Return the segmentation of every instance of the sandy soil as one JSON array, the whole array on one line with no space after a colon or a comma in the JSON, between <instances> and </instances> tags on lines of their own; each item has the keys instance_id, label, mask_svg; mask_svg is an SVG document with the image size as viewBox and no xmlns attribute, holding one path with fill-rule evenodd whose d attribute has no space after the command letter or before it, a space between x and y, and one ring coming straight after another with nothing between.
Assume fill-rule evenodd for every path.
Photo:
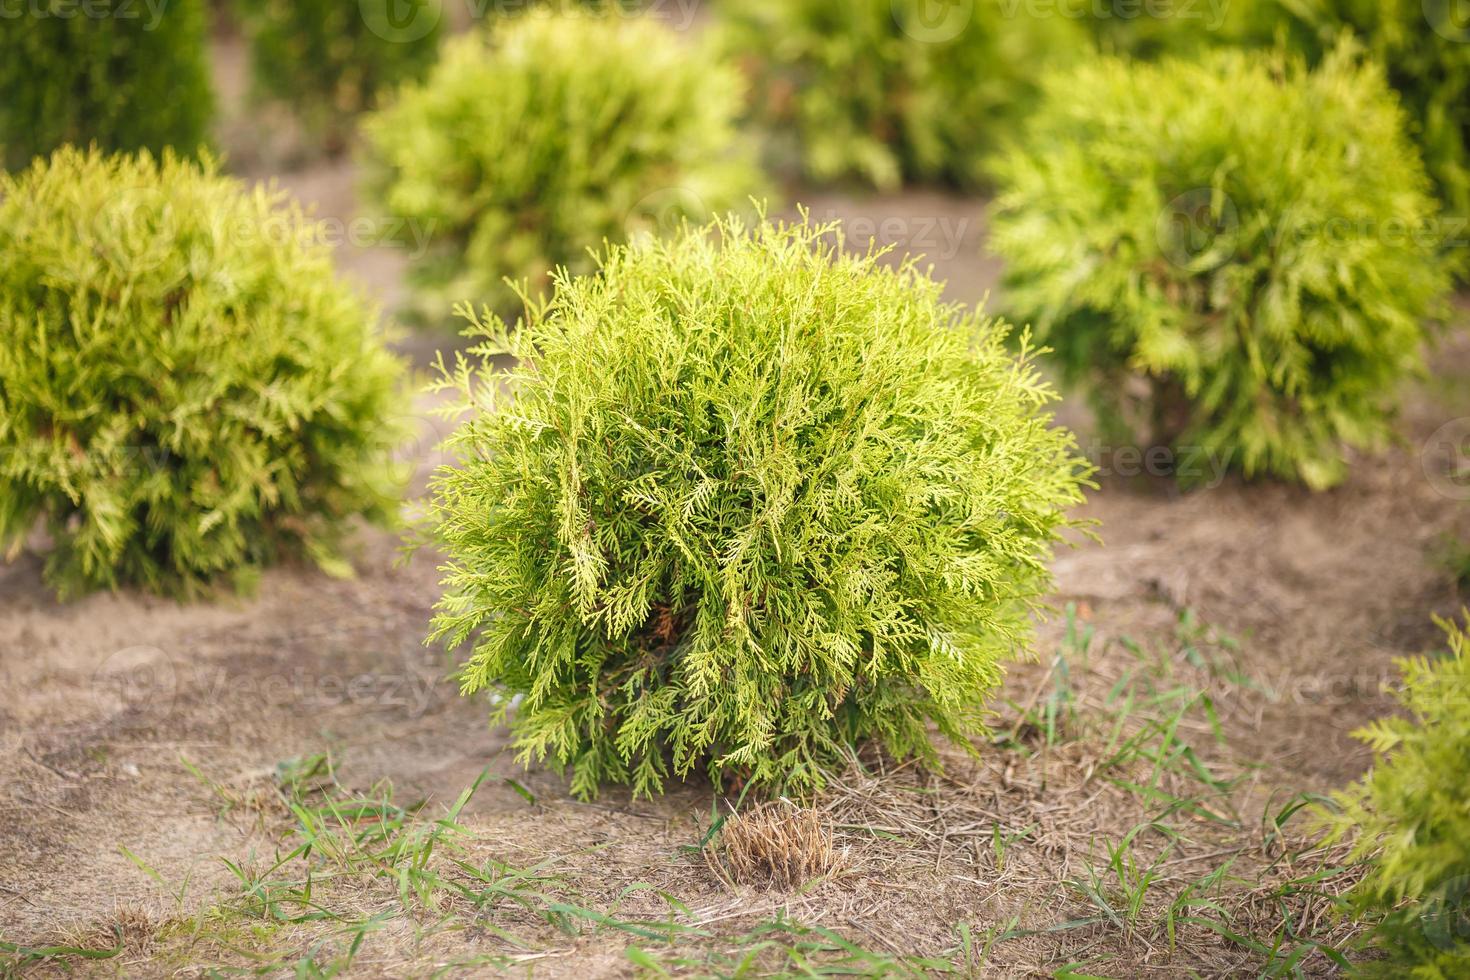
<instances>
[{"instance_id":1,"label":"sandy soil","mask_svg":"<svg viewBox=\"0 0 1470 980\"><path fill-rule=\"evenodd\" d=\"M390 779L403 796L449 802L484 769L491 775L463 815L480 846L513 861L557 855L585 895L611 902L627 884L646 880L677 895L705 921L735 928L785 907L805 922L827 924L878 948L928 954L950 947L955 922L981 929L1016 914L1040 928L1081 914L1057 884L1081 855L1038 843L1018 845L1030 874L999 874L971 837L1039 821L1072 842L1125 833L1151 809L1090 781L1087 759L1064 752L1029 758L987 747L981 762L956 762L945 779L907 769L891 780L927 790L931 815L855 777L833 805L876 826L949 824L937 847L844 831L848 871L802 896L729 885L688 850L708 823L712 788L695 780L650 803L613 791L593 805L571 800L558 773L519 767L485 721L486 705L457 696L446 653L422 645L437 587L432 554L397 565L393 535L365 530L358 543L356 580L341 582L295 567L268 572L256 596L185 606L134 594L101 595L59 606L40 585L40 559L27 553L0 570L0 936L23 945L54 942L58 933L83 934L139 910L157 919L210 906L232 887L220 855L239 859L270 846L250 822L221 815L218 798L184 764L229 787L266 782L280 761L331 750L347 785ZM1445 422L1470 415L1470 345L1456 339L1433 353L1434 375L1411 390L1395 448L1357 462L1346 485L1327 494L1233 480L1183 495L1165 478L1131 475L1128 454L1090 443L1087 414L1069 403L1061 411L1110 472L1082 514L1100 520L1107 546L1086 543L1057 557L1055 602L1098 631L1083 688L1113 681L1127 664L1122 636L1189 671L1179 621L1184 611L1238 642L1214 646L1231 660L1228 682L1205 670L1190 680L1213 692L1228 744L1222 763L1245 775L1249 802L1339 787L1362 771L1367 757L1349 732L1389 707L1380 691L1395 658L1434 647L1431 613L1451 614L1463 601L1433 557L1444 535L1470 536L1464 500L1437 477L1446 461L1433 435ZM872 224L874 234L930 255L955 298L975 302L995 284L997 264L981 256L984 203L919 192L872 200L826 193L805 198L816 214ZM1072 961L1103 955L1107 975L1235 975L1258 960L1210 936L1173 955L1159 943L1126 942L1102 926L1014 940L993 950L987 975L1050 974ZM525 969L552 976L631 974L622 938L554 938ZM491 941L470 931L438 945L372 944L355 965L359 975L422 975ZM328 216L350 219L356 206L350 164L318 163L283 175L283 183ZM404 255L390 247L346 247L340 263L390 308L403 298ZM1051 680L1047 660L1013 670L1007 696L1023 705ZM148 976L176 971L132 950L91 970ZM1039 647L1047 658L1064 641L1062 616L1043 626ZM173 886L190 881L181 901L138 868L124 847ZM416 465L431 464L434 435L426 430L414 453ZM416 359L446 338L416 337L407 346ZM1212 839L1203 831L1188 854L1205 854ZM530 803L506 778L518 779L536 798ZM225 82L241 76L226 56Z\"/></svg>"}]
</instances>

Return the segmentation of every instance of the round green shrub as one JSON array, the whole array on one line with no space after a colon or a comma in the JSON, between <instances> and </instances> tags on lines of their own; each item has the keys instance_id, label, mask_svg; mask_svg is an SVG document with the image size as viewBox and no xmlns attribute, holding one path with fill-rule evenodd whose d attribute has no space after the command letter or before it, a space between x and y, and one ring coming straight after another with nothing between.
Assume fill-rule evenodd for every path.
<instances>
[{"instance_id":1,"label":"round green shrub","mask_svg":"<svg viewBox=\"0 0 1470 980\"><path fill-rule=\"evenodd\" d=\"M1390 84L1398 91L1411 120L1411 130L1447 210L1460 220L1470 219L1470 19L1458 12L1458 0L1251 0L1256 9L1254 41L1271 45L1280 38L1314 62L1327 58L1345 32L1350 33L1367 52L1385 66ZM1462 228L1459 232L1461 250L1468 232Z\"/></svg>"},{"instance_id":2,"label":"round green shrub","mask_svg":"<svg viewBox=\"0 0 1470 980\"><path fill-rule=\"evenodd\" d=\"M508 279L540 292L557 265L584 272L593 266L588 250L676 222L740 204L760 183L753 164L737 147L734 125L743 94L738 74L655 21L628 15L567 12L538 11L494 23L491 29L454 39L425 83L404 87L393 104L365 122L371 166L375 167L374 195L385 211L431 237L431 253L412 270L425 309L441 313L457 301L484 302L505 313L517 303Z\"/></svg>"},{"instance_id":3,"label":"round green shrub","mask_svg":"<svg viewBox=\"0 0 1470 980\"><path fill-rule=\"evenodd\" d=\"M18 170L66 142L124 151L172 147L184 155L193 155L206 143L214 105L205 52L206 26L204 6L198 2L151 5L121 0L93 0L86 4L53 0L11 10L0 33L0 158L7 169Z\"/></svg>"},{"instance_id":4,"label":"round green shrub","mask_svg":"<svg viewBox=\"0 0 1470 980\"><path fill-rule=\"evenodd\" d=\"M1173 16L1117 17L1122 3L1109 4L1110 16L1088 18L1103 49L1140 57L1194 54L1211 46L1238 45L1272 48L1281 45L1315 65L1326 59L1347 34L1384 68L1408 115L1410 136L1416 141L1440 198L1456 226L1453 233L1459 272L1467 272L1465 252L1470 233L1463 223L1470 218L1470 21L1456 12L1456 0L1232 0L1226 4L1196 4L1182 1L1162 6Z\"/></svg>"},{"instance_id":5,"label":"round green shrub","mask_svg":"<svg viewBox=\"0 0 1470 980\"><path fill-rule=\"evenodd\" d=\"M1346 446L1371 446L1386 436L1392 399L1400 380L1420 367L1424 318L1435 310L1449 284L1444 265L1436 259L1440 231L1422 164L1403 132L1403 115L1377 69L1342 49L1312 72L1282 58L1223 51L1202 63L1175 61L1138 65L1105 59L1048 82L1048 98L1030 122L1024 147L1007 154L997 167L1002 190L993 216L992 247L1007 261L1007 308L1057 350L1070 378L1088 383L1105 427L1114 437L1170 446L1250 474L1272 474L1321 488L1342 479Z\"/></svg>"},{"instance_id":6,"label":"round green shrub","mask_svg":"<svg viewBox=\"0 0 1470 980\"><path fill-rule=\"evenodd\" d=\"M470 416L450 441L459 461L436 474L430 517L447 565L433 638L474 645L461 677L465 693L488 688L519 702L512 725L522 757L573 766L573 792L591 796L601 782L631 783L638 794L656 793L667 775L695 768L794 793L821 786L823 769L856 740L875 739L896 755L934 758L925 720L959 742L983 730L986 697L1000 681L1002 660L1026 651L1031 613L1050 583L1047 559L1085 478L1072 438L1043 410L1054 394L1038 376L1026 340L1019 358L1007 352L1007 326L940 301L940 286L907 262L897 269L836 250L833 226L762 224L748 231L732 218L674 239L609 249L597 276L557 279L555 295L510 336L502 322L481 318L483 367L460 361L441 382L463 393ZM498 373L489 357L505 350L520 364Z\"/></svg>"},{"instance_id":7,"label":"round green shrub","mask_svg":"<svg viewBox=\"0 0 1470 980\"><path fill-rule=\"evenodd\" d=\"M168 155L111 156L66 147L21 173L0 175L0 431L0 547L17 546L42 518L51 533L46 578L64 596L127 584L167 594L189 595L218 577L250 570L286 555L305 554L331 571L344 570L335 545L352 517L388 520L396 508L386 466L400 405L396 392L401 367L373 334L374 311L336 279L318 227L274 188L249 189L218 174L208 157L198 166Z\"/></svg>"},{"instance_id":8,"label":"round green shrub","mask_svg":"<svg viewBox=\"0 0 1470 980\"><path fill-rule=\"evenodd\" d=\"M1073 17L1031 15L1030 5L1009 0L977 0L973 3L934 4L926 0L726 0L720 7L726 19L723 46L739 56L757 83L752 112L772 132L772 156L784 165L794 157L809 178L823 182L851 179L889 190L906 181L943 182L967 188L985 184L984 157L1004 142L1033 108L1046 71L1079 58L1088 44L1084 27Z\"/></svg>"},{"instance_id":9,"label":"round green shrub","mask_svg":"<svg viewBox=\"0 0 1470 980\"><path fill-rule=\"evenodd\" d=\"M405 80L422 78L437 57L442 12L439 0L407 4L394 0L237 0L238 12L250 39L253 83L257 98L290 106L310 136L331 153L343 149L359 114L377 106L379 95Z\"/></svg>"},{"instance_id":10,"label":"round green shrub","mask_svg":"<svg viewBox=\"0 0 1470 980\"><path fill-rule=\"evenodd\" d=\"M1375 764L1361 783L1336 797L1341 810L1330 818L1339 832L1357 835L1354 857L1368 860L1368 873L1348 895L1355 912L1378 919L1374 937L1386 958L1362 965L1363 975L1449 980L1470 975L1470 639L1460 625L1442 621L1450 646L1447 654L1433 659L1417 658L1402 661L1402 686L1395 694L1404 713L1378 721L1357 734L1376 754Z\"/></svg>"}]
</instances>

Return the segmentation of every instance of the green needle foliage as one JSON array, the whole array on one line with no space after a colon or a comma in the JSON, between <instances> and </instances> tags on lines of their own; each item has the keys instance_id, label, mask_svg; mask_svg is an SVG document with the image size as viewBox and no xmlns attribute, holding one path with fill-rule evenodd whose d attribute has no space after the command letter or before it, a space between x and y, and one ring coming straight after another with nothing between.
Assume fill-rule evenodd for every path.
<instances>
[{"instance_id":1,"label":"green needle foliage","mask_svg":"<svg viewBox=\"0 0 1470 980\"><path fill-rule=\"evenodd\" d=\"M1196 56L1212 48L1239 43L1249 33L1259 29L1265 35L1263 13L1270 0L1152 0L1146 3L1127 0L1094 0L1088 3L1075 3L1070 8L1077 10L1102 53L1141 59L1155 59L1168 56Z\"/></svg>"},{"instance_id":2,"label":"green needle foliage","mask_svg":"<svg viewBox=\"0 0 1470 980\"><path fill-rule=\"evenodd\" d=\"M474 645L461 677L465 694L488 688L503 696L495 718L509 716L512 695L523 696L511 726L523 758L573 766L573 792L591 797L602 782L631 783L638 795L658 792L667 776L703 765L711 775L801 794L822 786L825 768L857 740L876 739L895 755L934 758L925 720L958 742L983 731L986 696L999 684L1004 659L1026 653L1031 615L1050 583L1047 559L1086 478L1072 439L1043 408L1055 395L1038 375L1026 337L1019 358L1006 350L1007 326L940 301L940 287L908 261L895 271L866 256L839 254L835 226L742 224L732 217L673 240L609 249L595 277L557 277L555 294L511 334L501 320L480 318L482 366L460 360L439 385L460 392L470 416L449 442L459 461L436 474L430 519L448 563L432 638ZM512 353L520 365L497 371L490 357Z\"/></svg>"},{"instance_id":3,"label":"green needle foliage","mask_svg":"<svg viewBox=\"0 0 1470 980\"><path fill-rule=\"evenodd\" d=\"M753 111L772 133L772 154L797 159L808 177L816 181L857 180L886 190L908 181L942 182L968 188L984 184L983 158L1010 136L1035 103L1048 67L1072 62L1087 50L1086 32L1075 18L1031 14L1029 4L1006 0L943 4L919 0L725 0L724 47L738 55L758 82Z\"/></svg>"},{"instance_id":4,"label":"green needle foliage","mask_svg":"<svg viewBox=\"0 0 1470 980\"><path fill-rule=\"evenodd\" d=\"M1108 5L1112 15L1087 19L1104 50L1140 57L1196 53L1210 46L1237 45L1273 47L1280 44L1316 65L1327 59L1346 34L1384 67L1391 86L1398 92L1409 119L1409 133L1417 143L1443 204L1457 225L1454 244L1462 254L1470 243L1470 230L1462 225L1470 216L1470 23L1453 0L1238 0L1217 4L1181 2L1166 6L1172 16L1118 17L1118 5ZM1470 264L1459 265L1461 275L1470 270Z\"/></svg>"},{"instance_id":5,"label":"green needle foliage","mask_svg":"<svg viewBox=\"0 0 1470 980\"><path fill-rule=\"evenodd\" d=\"M17 546L42 518L50 534L46 578L63 596L128 584L171 595L189 595L221 575L240 573L288 555L305 554L332 571L345 571L335 545L353 515L387 520L396 508L385 466L393 438L400 366L373 334L374 311L336 279L316 225L275 189L249 189L217 174L214 163L86 153L68 147L17 175L0 175L0 547Z\"/></svg>"},{"instance_id":6,"label":"green needle foliage","mask_svg":"<svg viewBox=\"0 0 1470 980\"><path fill-rule=\"evenodd\" d=\"M1424 170L1403 131L1403 115L1378 70L1344 47L1312 72L1285 57L1222 51L1203 63L1176 61L1137 65L1106 59L1049 81L1047 102L1030 122L1024 148L1010 152L997 167L1003 189L993 218L993 247L1008 263L1008 299L1017 318L1035 323L1043 340L1057 348L1070 378L1088 382L1106 427L1118 438L1184 447L1249 474L1271 474L1323 488L1343 478L1345 446L1371 446L1386 436L1392 396L1402 378L1420 367L1424 318L1436 310L1450 282L1436 252L1441 234Z\"/></svg>"},{"instance_id":7,"label":"green needle foliage","mask_svg":"<svg viewBox=\"0 0 1470 980\"><path fill-rule=\"evenodd\" d=\"M1447 210L1460 219L1470 218L1470 23L1459 0L1252 0L1258 9L1254 41L1271 44L1281 37L1315 63L1327 57L1345 31L1351 34L1387 71L1389 82L1399 93L1412 122L1411 130Z\"/></svg>"},{"instance_id":8,"label":"green needle foliage","mask_svg":"<svg viewBox=\"0 0 1470 980\"><path fill-rule=\"evenodd\" d=\"M1337 797L1343 811L1332 818L1339 831L1357 834L1357 858L1371 858L1370 871L1350 896L1359 912L1383 916L1375 934L1386 960L1366 965L1364 973L1421 980L1450 980L1470 976L1470 638L1459 624L1441 621L1449 642L1449 654L1435 659L1418 658L1402 661L1403 684L1396 695L1405 714L1380 720L1357 734L1374 750L1377 763L1361 783Z\"/></svg>"},{"instance_id":9,"label":"green needle foliage","mask_svg":"<svg viewBox=\"0 0 1470 980\"><path fill-rule=\"evenodd\" d=\"M96 144L107 150L160 150L169 146L186 155L195 154L206 141L214 106L205 54L206 23L202 2L169 3L153 6L131 0L90 0L85 4L67 0L44 0L15 6L4 15L0 38L0 160L7 169L18 170L63 144Z\"/></svg>"},{"instance_id":10,"label":"green needle foliage","mask_svg":"<svg viewBox=\"0 0 1470 980\"><path fill-rule=\"evenodd\" d=\"M404 87L395 103L365 122L376 198L385 211L432 235L431 253L412 272L426 309L440 317L455 301L483 302L506 314L517 306L516 290L505 281L525 282L533 293L545 288L556 265L586 272L593 264L587 250L643 232L657 232L738 204L760 185L751 161L737 150L734 124L744 92L736 72L656 22L634 16L537 10L452 41L426 83Z\"/></svg>"},{"instance_id":11,"label":"green needle foliage","mask_svg":"<svg viewBox=\"0 0 1470 980\"><path fill-rule=\"evenodd\" d=\"M291 106L310 136L331 153L344 148L358 114L376 107L379 95L405 80L421 78L433 63L438 50L441 16L439 0L410 3L388 0L237 0L238 13L250 37L254 89L259 98ZM400 2L404 17L394 15Z\"/></svg>"}]
</instances>

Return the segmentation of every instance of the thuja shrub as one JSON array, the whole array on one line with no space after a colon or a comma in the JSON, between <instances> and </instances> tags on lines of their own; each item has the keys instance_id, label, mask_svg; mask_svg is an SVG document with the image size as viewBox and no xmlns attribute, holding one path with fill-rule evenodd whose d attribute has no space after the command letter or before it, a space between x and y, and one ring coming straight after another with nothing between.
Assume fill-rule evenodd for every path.
<instances>
[{"instance_id":1,"label":"thuja shrub","mask_svg":"<svg viewBox=\"0 0 1470 980\"><path fill-rule=\"evenodd\" d=\"M734 121L743 97L738 73L660 23L628 14L568 11L536 10L452 41L424 84L405 86L394 103L365 122L374 196L386 212L431 235L430 253L412 270L424 310L443 311L466 299L508 313L518 302L509 280L536 294L546 287L554 266L584 273L592 267L588 250L641 233L661 233L686 216L704 220L710 211L738 205L759 185L753 162L737 145Z\"/></svg>"},{"instance_id":2,"label":"thuja shrub","mask_svg":"<svg viewBox=\"0 0 1470 980\"><path fill-rule=\"evenodd\" d=\"M1313 60L1326 58L1345 31L1351 34L1371 55L1385 66L1390 83L1398 92L1411 119L1411 130L1447 209L1458 219L1470 218L1470 23L1454 0L1314 0L1308 4L1291 0L1253 0L1253 41L1270 45L1281 39ZM1457 243L1462 250L1470 244L1462 228Z\"/></svg>"},{"instance_id":3,"label":"thuja shrub","mask_svg":"<svg viewBox=\"0 0 1470 980\"><path fill-rule=\"evenodd\" d=\"M44 574L62 596L123 585L180 596L294 554L310 557L331 571L345 571L337 543L354 516L386 521L395 511L387 459L400 410L396 391L401 367L374 335L374 311L336 278L318 227L276 189L247 188L218 174L208 157L198 166L168 155L111 156L65 148L16 175L0 175L0 420L0 547L16 547L42 521L50 537Z\"/></svg>"},{"instance_id":4,"label":"thuja shrub","mask_svg":"<svg viewBox=\"0 0 1470 980\"><path fill-rule=\"evenodd\" d=\"M1449 653L1433 658L1414 658L1401 662L1402 685L1395 693L1402 713L1374 723L1357 735L1375 751L1375 764L1363 781L1336 798L1342 810L1331 818L1338 832L1357 835L1355 857L1367 860L1368 873L1348 896L1358 914L1376 918L1375 943L1385 958L1361 965L1362 974L1443 980L1470 975L1470 639L1461 625L1442 621L1448 639Z\"/></svg>"},{"instance_id":5,"label":"thuja shrub","mask_svg":"<svg viewBox=\"0 0 1470 980\"><path fill-rule=\"evenodd\" d=\"M726 20L723 46L738 56L756 82L751 111L771 133L771 157L783 167L795 160L808 178L818 181L854 180L887 189L913 180L971 187L985 183L984 157L1009 137L1034 105L1045 73L1052 67L1077 60L1089 45L1085 30L1076 18L1033 13L1033 5L1012 0L977 0L972 4L932 4L922 0L726 0L720 8Z\"/></svg>"},{"instance_id":6,"label":"thuja shrub","mask_svg":"<svg viewBox=\"0 0 1470 980\"><path fill-rule=\"evenodd\" d=\"M589 797L602 782L631 783L638 794L657 793L667 776L702 767L712 776L800 794L822 785L822 771L858 740L875 739L896 755L934 759L925 722L959 742L983 730L986 698L1000 680L1003 660L1026 651L1030 617L1049 583L1048 556L1086 477L1071 434L1050 424L1051 389L1038 377L1026 339L1012 355L1005 325L940 301L940 287L908 261L896 270L837 250L832 226L742 224L732 218L673 239L609 249L596 276L557 279L555 294L511 334L502 322L481 317L483 365L460 362L441 383L462 393L469 416L449 442L459 461L436 474L430 517L447 569L432 638L473 645L461 677L464 692L498 692L497 720L509 717L521 757L572 766L574 792ZM499 372L490 356L514 353L519 365Z\"/></svg>"},{"instance_id":7,"label":"thuja shrub","mask_svg":"<svg viewBox=\"0 0 1470 980\"><path fill-rule=\"evenodd\" d=\"M993 247L1007 262L1007 299L1016 318L1034 323L1073 381L1087 382L1107 430L1117 438L1180 447L1249 474L1272 474L1321 488L1343 478L1346 446L1370 447L1386 435L1395 386L1420 365L1424 318L1435 310L1449 283L1436 254L1441 233L1421 162L1404 134L1402 112L1378 70L1344 47L1313 72L1280 56L1222 52L1201 63L1169 60L1150 66L1105 59L1053 80L1022 145L996 167L1002 187L993 219Z\"/></svg>"},{"instance_id":8,"label":"thuja shrub","mask_svg":"<svg viewBox=\"0 0 1470 980\"><path fill-rule=\"evenodd\" d=\"M7 169L17 170L64 143L95 144L107 150L175 149L184 154L195 154L206 141L214 104L205 55L206 27L204 5L198 2L151 5L123 0L94 0L86 4L45 0L17 7L5 15L0 40L0 158Z\"/></svg>"},{"instance_id":9,"label":"thuja shrub","mask_svg":"<svg viewBox=\"0 0 1470 980\"><path fill-rule=\"evenodd\" d=\"M249 35L254 92L260 100L284 104L294 111L311 139L329 152L341 151L348 141L358 114L377 106L380 95L403 81L421 78L436 58L441 30L442 12L439 0L410 3L387 0L238 0L236 10Z\"/></svg>"}]
</instances>

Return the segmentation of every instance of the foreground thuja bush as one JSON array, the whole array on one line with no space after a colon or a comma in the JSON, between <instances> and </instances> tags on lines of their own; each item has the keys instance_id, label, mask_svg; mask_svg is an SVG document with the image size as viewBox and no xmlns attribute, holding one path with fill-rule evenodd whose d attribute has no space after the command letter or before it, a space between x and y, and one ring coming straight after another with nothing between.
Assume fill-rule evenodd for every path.
<instances>
[{"instance_id":1,"label":"foreground thuja bush","mask_svg":"<svg viewBox=\"0 0 1470 980\"><path fill-rule=\"evenodd\" d=\"M1397 695L1405 714L1379 721L1358 734L1376 752L1375 766L1360 784L1337 798L1343 809L1334 819L1340 832L1357 833L1356 857L1370 859L1369 872L1350 895L1357 912L1381 917L1374 936L1386 959L1367 965L1362 972L1386 976L1446 980L1470 975L1470 639L1460 625L1442 622L1449 639L1449 654L1435 659L1417 658L1402 662L1403 684Z\"/></svg>"},{"instance_id":2,"label":"foreground thuja bush","mask_svg":"<svg viewBox=\"0 0 1470 980\"><path fill-rule=\"evenodd\" d=\"M1344 446L1371 446L1384 436L1395 387L1420 365L1421 325L1448 288L1447 274L1436 256L1439 234L1423 168L1402 131L1402 114L1378 71L1341 50L1315 71L1266 57L1224 52L1207 61L1132 65L1106 59L1054 80L1021 148L997 167L1003 188L993 221L993 248L1008 261L1008 297L1018 318L1032 321L1059 353L1071 378L1088 382L1104 420L1118 438L1185 447L1250 474L1269 473L1324 488L1344 476Z\"/></svg>"},{"instance_id":3,"label":"foreground thuja bush","mask_svg":"<svg viewBox=\"0 0 1470 980\"><path fill-rule=\"evenodd\" d=\"M400 18L392 0L238 0L238 12L250 36L254 90L260 99L286 104L298 115L309 135L331 152L342 149L358 114L375 107L380 93L403 81L422 77L437 56L441 16L438 0L404 6Z\"/></svg>"},{"instance_id":4,"label":"foreground thuja bush","mask_svg":"<svg viewBox=\"0 0 1470 980\"><path fill-rule=\"evenodd\" d=\"M584 272L592 266L588 250L639 233L738 204L758 185L752 163L735 149L734 120L743 96L737 74L658 23L635 16L537 12L495 23L492 29L453 40L425 84L405 87L392 106L365 122L377 199L385 210L432 236L432 252L412 270L426 309L447 310L451 301L473 300L504 312L516 306L516 293L504 280L525 281L533 293L545 288L556 265Z\"/></svg>"},{"instance_id":5,"label":"foreground thuja bush","mask_svg":"<svg viewBox=\"0 0 1470 980\"><path fill-rule=\"evenodd\" d=\"M86 5L56 2L16 6L0 15L0 160L7 169L19 169L64 143L97 144L107 150L174 149L193 155L206 140L214 105L205 53L206 29L204 4L196 2L151 5L123 0L92 0Z\"/></svg>"},{"instance_id":6,"label":"foreground thuja bush","mask_svg":"<svg viewBox=\"0 0 1470 980\"><path fill-rule=\"evenodd\" d=\"M796 156L808 177L820 181L855 179L886 189L905 181L938 181L969 187L984 183L983 158L1005 140L1033 107L1047 68L1076 60L1087 48L1086 32L1074 18L1033 14L1029 4L998 0L979 0L972 4L931 4L923 0L729 0L720 6L727 20L723 45L741 58L757 82L753 110L771 131L774 156Z\"/></svg>"},{"instance_id":7,"label":"foreground thuja bush","mask_svg":"<svg viewBox=\"0 0 1470 980\"><path fill-rule=\"evenodd\" d=\"M488 688L502 695L497 719L522 695L511 726L523 757L573 766L573 791L587 797L604 781L631 782L639 794L655 793L667 775L705 766L710 774L801 793L822 785L822 770L856 740L875 738L897 755L934 758L925 720L961 742L982 730L985 699L1000 680L1002 660L1025 651L1031 614L1049 583L1048 556L1083 479L1072 438L1042 409L1054 396L1037 375L1024 337L1019 358L1007 352L1005 325L940 302L940 287L907 262L897 271L834 250L831 227L761 225L750 231L732 219L670 242L610 249L596 277L557 279L555 296L508 337L503 323L482 321L484 366L459 365L443 382L463 393L470 416L450 442L460 462L437 473L431 517L448 564L433 637L474 644L461 678L466 694ZM499 373L487 358L504 349L521 361Z\"/></svg>"},{"instance_id":8,"label":"foreground thuja bush","mask_svg":"<svg viewBox=\"0 0 1470 980\"><path fill-rule=\"evenodd\" d=\"M0 422L0 547L17 546L41 518L51 534L45 575L63 596L122 584L186 595L216 578L301 552L335 571L342 567L334 546L351 516L387 519L393 511L390 481L385 478L400 367L373 335L374 312L334 277L330 255L313 224L277 190L247 190L213 168L147 155L112 157L65 148L18 175L0 175Z\"/></svg>"}]
</instances>

